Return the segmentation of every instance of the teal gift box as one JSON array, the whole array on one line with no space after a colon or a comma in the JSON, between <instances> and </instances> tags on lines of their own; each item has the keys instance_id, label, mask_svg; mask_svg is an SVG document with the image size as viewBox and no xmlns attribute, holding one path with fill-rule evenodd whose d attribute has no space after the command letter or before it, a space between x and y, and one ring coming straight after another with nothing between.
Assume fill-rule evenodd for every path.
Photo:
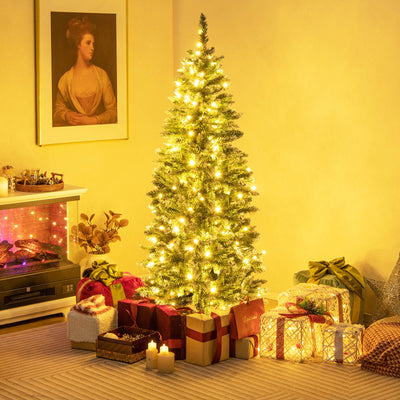
<instances>
[{"instance_id":1,"label":"teal gift box","mask_svg":"<svg viewBox=\"0 0 400 400\"><path fill-rule=\"evenodd\" d=\"M364 286L363 291L361 299L358 295L351 291L349 291L350 298L351 316L351 322L354 324L363 324L364 309L366 290ZM330 274L326 274L319 280L318 284L331 286L332 287L347 289L345 285L339 279L336 275ZM307 283L310 278L310 270L303 270L294 274L294 278L293 280L295 285L301 283Z\"/></svg>"}]
</instances>

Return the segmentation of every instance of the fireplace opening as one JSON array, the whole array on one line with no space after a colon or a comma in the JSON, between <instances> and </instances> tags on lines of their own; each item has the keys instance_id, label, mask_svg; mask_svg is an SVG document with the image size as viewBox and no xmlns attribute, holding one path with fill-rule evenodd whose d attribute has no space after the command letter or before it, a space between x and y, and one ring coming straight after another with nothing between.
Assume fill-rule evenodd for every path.
<instances>
[{"instance_id":1,"label":"fireplace opening","mask_svg":"<svg viewBox=\"0 0 400 400\"><path fill-rule=\"evenodd\" d=\"M0 310L69 297L75 295L77 284L80 278L80 267L69 260L69 229L68 208L69 202L62 201L33 205L25 205L0 210Z\"/></svg>"}]
</instances>

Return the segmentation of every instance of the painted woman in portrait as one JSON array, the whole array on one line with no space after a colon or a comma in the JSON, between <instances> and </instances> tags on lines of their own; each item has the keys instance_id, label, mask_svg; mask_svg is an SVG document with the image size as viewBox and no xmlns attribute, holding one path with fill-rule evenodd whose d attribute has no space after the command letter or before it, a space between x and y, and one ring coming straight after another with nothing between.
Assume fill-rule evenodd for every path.
<instances>
[{"instance_id":1,"label":"painted woman in portrait","mask_svg":"<svg viewBox=\"0 0 400 400\"><path fill-rule=\"evenodd\" d=\"M117 122L117 102L111 82L106 71L93 63L93 59L95 48L95 36L96 26L85 16L81 17L76 17L69 20L66 35L68 42L74 49L76 53L76 60L72 67L62 75L58 82L58 86L56 99L54 107L53 126L68 126L102 124L111 124Z\"/></svg>"}]
</instances>

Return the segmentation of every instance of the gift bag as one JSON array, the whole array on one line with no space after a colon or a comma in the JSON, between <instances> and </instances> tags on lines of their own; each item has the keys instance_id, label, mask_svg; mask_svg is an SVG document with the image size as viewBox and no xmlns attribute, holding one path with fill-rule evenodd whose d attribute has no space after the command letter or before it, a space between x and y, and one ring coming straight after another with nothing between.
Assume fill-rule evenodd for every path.
<instances>
[{"instance_id":1,"label":"gift bag","mask_svg":"<svg viewBox=\"0 0 400 400\"><path fill-rule=\"evenodd\" d=\"M265 311L263 299L259 298L251 301L243 302L235 306L231 307L229 316L230 324L230 334L232 339L241 339L249 336L258 335L260 326L260 317Z\"/></svg>"}]
</instances>

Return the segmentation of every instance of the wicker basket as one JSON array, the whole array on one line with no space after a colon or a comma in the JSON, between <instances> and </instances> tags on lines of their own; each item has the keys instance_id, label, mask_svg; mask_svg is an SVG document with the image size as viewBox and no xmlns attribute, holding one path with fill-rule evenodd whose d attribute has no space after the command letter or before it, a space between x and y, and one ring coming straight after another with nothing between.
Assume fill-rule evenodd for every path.
<instances>
[{"instance_id":1,"label":"wicker basket","mask_svg":"<svg viewBox=\"0 0 400 400\"><path fill-rule=\"evenodd\" d=\"M96 351L96 356L113 360L125 362L129 363L133 363L145 358L146 356L146 350L150 341L155 341L159 346L160 338L160 334L156 331L149 330L133 327L123 326L108 332L113 333L121 337L125 334L133 335L142 334L145 336L133 341L121 339L116 339L104 337L105 333L99 335L97 340Z\"/></svg>"}]
</instances>

